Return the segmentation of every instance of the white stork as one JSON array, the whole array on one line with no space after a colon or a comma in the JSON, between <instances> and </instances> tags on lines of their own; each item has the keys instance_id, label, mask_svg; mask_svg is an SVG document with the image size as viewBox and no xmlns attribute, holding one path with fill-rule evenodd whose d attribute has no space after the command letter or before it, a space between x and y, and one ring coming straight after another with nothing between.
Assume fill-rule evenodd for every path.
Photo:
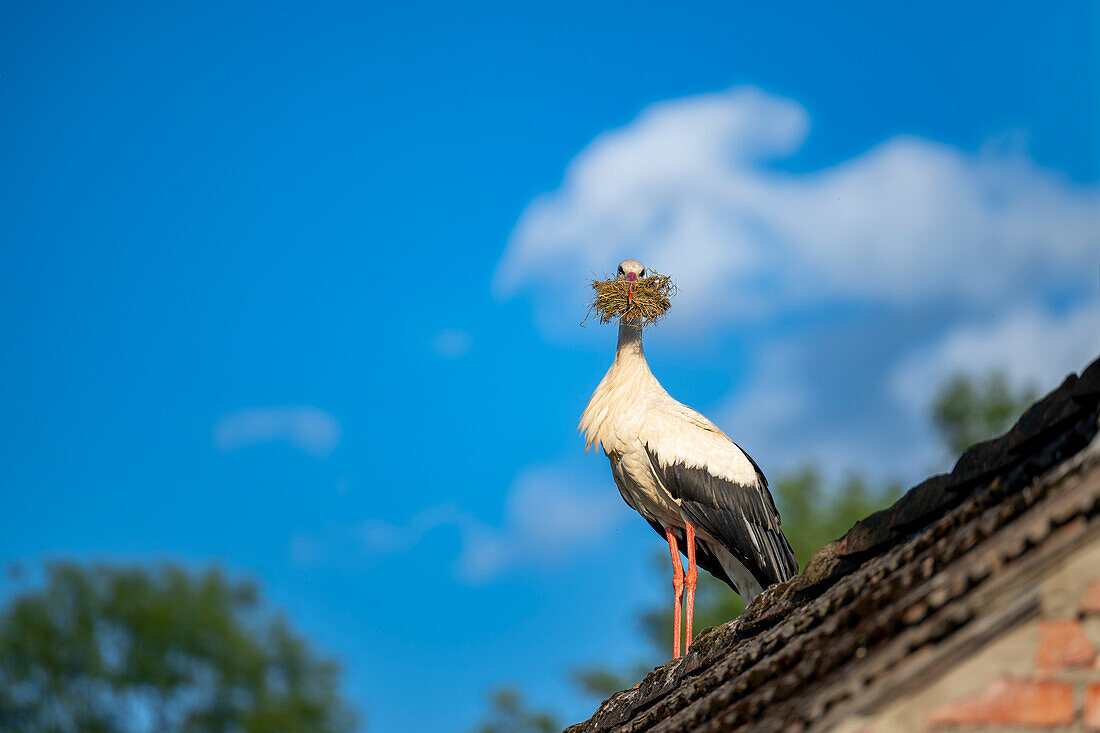
<instances>
[{"instance_id":1,"label":"white stork","mask_svg":"<svg viewBox=\"0 0 1100 733\"><path fill-rule=\"evenodd\" d=\"M598 444L609 459L613 477L625 502L642 515L669 544L674 574L674 659L680 656L681 601L686 587L686 650L692 639L693 607L699 565L732 587L747 603L769 585L789 579L798 571L791 547L780 529L780 519L764 475L755 462L706 417L673 399L652 375L642 351L642 328L637 322L621 319L615 360L594 392L580 420L579 429L585 433L586 449ZM634 259L619 264L617 277L632 284L646 273L644 266ZM686 576L681 564L679 547L684 549L689 564Z\"/></svg>"}]
</instances>

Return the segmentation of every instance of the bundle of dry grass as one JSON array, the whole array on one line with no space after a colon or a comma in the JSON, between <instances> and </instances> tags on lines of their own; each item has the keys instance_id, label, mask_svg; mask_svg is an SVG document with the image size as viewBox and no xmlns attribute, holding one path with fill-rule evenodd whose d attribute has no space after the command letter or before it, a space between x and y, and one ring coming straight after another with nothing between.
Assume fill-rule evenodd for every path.
<instances>
[{"instance_id":1,"label":"bundle of dry grass","mask_svg":"<svg viewBox=\"0 0 1100 733\"><path fill-rule=\"evenodd\" d=\"M671 305L671 298L677 290L668 276L652 273L647 276L634 281L632 298L628 298L629 283L625 279L613 278L605 280L593 280L592 284L595 294L589 305L589 316L595 313L601 323L605 324L615 319L635 319L644 327L655 323L666 314Z\"/></svg>"}]
</instances>

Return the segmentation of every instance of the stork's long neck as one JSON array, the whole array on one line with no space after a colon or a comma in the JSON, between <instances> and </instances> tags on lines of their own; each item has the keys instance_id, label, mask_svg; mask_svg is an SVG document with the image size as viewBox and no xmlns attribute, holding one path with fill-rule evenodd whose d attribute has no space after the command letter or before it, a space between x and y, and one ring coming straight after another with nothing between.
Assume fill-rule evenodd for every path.
<instances>
[{"instance_id":1,"label":"stork's long neck","mask_svg":"<svg viewBox=\"0 0 1100 733\"><path fill-rule=\"evenodd\" d=\"M645 394L661 388L651 371L644 355L642 339L642 328L640 323L620 321L618 340L615 359L606 377L609 387L617 387L622 390L622 397L625 402L635 401Z\"/></svg>"},{"instance_id":2,"label":"stork's long neck","mask_svg":"<svg viewBox=\"0 0 1100 733\"><path fill-rule=\"evenodd\" d=\"M632 360L639 360L645 364L642 340L642 327L635 322L628 322L624 319L620 321L615 362L620 362Z\"/></svg>"},{"instance_id":3,"label":"stork's long neck","mask_svg":"<svg viewBox=\"0 0 1100 733\"><path fill-rule=\"evenodd\" d=\"M664 392L650 371L644 356L642 345L642 328L639 324L620 322L616 358L594 393L582 415L579 427L585 432L588 448L598 443L607 453L622 453L627 447L625 441L635 434L645 416L647 400L653 395Z\"/></svg>"}]
</instances>

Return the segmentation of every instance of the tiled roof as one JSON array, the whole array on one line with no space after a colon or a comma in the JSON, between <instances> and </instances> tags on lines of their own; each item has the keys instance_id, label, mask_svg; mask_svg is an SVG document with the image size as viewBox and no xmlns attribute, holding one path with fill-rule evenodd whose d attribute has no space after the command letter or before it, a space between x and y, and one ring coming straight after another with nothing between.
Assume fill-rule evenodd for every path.
<instances>
[{"instance_id":1,"label":"tiled roof","mask_svg":"<svg viewBox=\"0 0 1100 733\"><path fill-rule=\"evenodd\" d=\"M1007 434L966 450L950 474L935 476L911 489L891 507L865 518L843 537L819 550L796 578L766 590L738 619L700 634L685 657L655 670L635 689L618 693L603 703L591 719L567 729L567 733L602 731L669 731L798 730L832 722L934 672L946 659L959 658L992 638L1013 621L1034 614L1039 600L1033 583L1020 582L1040 560L1100 530L1100 439L1096 439L1100 417L1100 359L1032 406Z\"/></svg>"}]
</instances>

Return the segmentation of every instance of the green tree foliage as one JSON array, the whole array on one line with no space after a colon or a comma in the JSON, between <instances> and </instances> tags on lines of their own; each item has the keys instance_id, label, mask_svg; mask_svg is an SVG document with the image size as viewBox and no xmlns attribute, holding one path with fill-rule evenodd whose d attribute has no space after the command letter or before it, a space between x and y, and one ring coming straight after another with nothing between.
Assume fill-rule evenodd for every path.
<instances>
[{"instance_id":1,"label":"green tree foliage","mask_svg":"<svg viewBox=\"0 0 1100 733\"><path fill-rule=\"evenodd\" d=\"M933 405L933 421L941 438L951 453L957 455L973 444L996 436L1006 430L1024 409L1036 399L1036 391L1031 387L1015 394L1009 387L1005 375L1001 372L994 372L980 380L964 375L957 376L949 380L939 391Z\"/></svg>"},{"instance_id":2,"label":"green tree foliage","mask_svg":"<svg viewBox=\"0 0 1100 733\"><path fill-rule=\"evenodd\" d=\"M592 667L577 669L572 672L572 682L584 693L598 700L604 700L614 693L631 687L643 678L653 668L651 664L639 663L619 670L614 670L603 667ZM641 617L642 626L656 625L656 619L650 620L649 615L658 614L656 610L651 609ZM704 585L700 575L700 588ZM647 636L651 632L646 628Z\"/></svg>"},{"instance_id":3,"label":"green tree foliage","mask_svg":"<svg viewBox=\"0 0 1100 733\"><path fill-rule=\"evenodd\" d=\"M230 581L217 571L194 573L170 565L154 569L59 563L48 567L45 587L13 599L0 614L0 731L41 733L220 732L338 733L355 729L354 717L336 695L338 671L333 662L321 659L279 619L263 611L255 585Z\"/></svg>"},{"instance_id":4,"label":"green tree foliage","mask_svg":"<svg viewBox=\"0 0 1100 733\"><path fill-rule=\"evenodd\" d=\"M520 691L507 687L499 687L489 695L490 711L488 720L475 729L476 733L556 733L562 729L557 717L549 712L530 710Z\"/></svg>"},{"instance_id":5,"label":"green tree foliage","mask_svg":"<svg viewBox=\"0 0 1100 733\"><path fill-rule=\"evenodd\" d=\"M775 498L782 517L782 527L795 553L800 570L815 552L827 543L844 535L857 521L893 503L901 494L901 485L896 481L875 488L865 477L857 473L851 473L837 485L828 488L820 472L814 466L806 466L779 479L773 487Z\"/></svg>"}]
</instances>

